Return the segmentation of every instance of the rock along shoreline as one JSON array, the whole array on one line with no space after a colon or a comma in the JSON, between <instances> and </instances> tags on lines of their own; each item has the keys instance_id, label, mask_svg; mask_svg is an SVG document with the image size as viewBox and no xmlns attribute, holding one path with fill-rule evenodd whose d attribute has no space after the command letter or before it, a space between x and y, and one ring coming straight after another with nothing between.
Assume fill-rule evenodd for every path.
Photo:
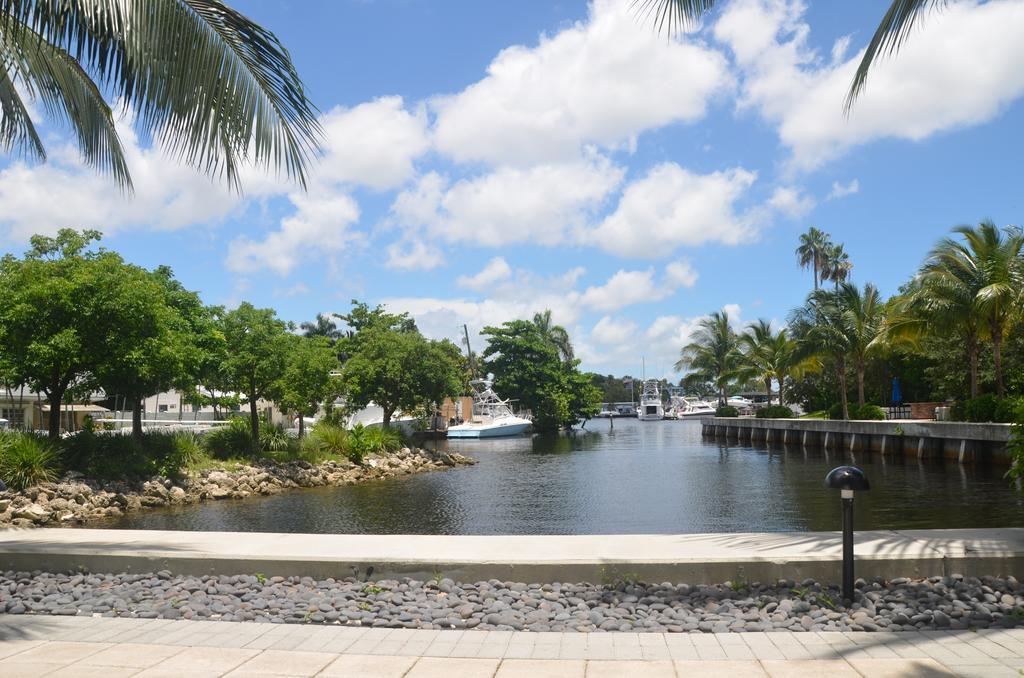
<instances>
[{"instance_id":1,"label":"rock along shoreline","mask_svg":"<svg viewBox=\"0 0 1024 678\"><path fill-rule=\"evenodd\" d=\"M272 460L260 460L236 470L212 469L176 480L159 476L143 481L103 481L85 478L78 473L69 473L57 482L45 483L18 491L0 492L0 527L71 526L153 508L215 500L242 499L255 496L269 496L293 489L347 485L475 464L473 459L455 453L414 448L403 448L397 452L382 456L370 456L361 465L344 460L314 464L303 461L276 462Z\"/></svg>"}]
</instances>

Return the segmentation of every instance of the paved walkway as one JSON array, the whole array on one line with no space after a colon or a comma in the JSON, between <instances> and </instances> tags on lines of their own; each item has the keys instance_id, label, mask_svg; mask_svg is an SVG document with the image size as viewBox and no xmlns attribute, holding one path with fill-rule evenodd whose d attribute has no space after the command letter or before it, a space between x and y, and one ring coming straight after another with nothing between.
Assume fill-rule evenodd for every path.
<instances>
[{"instance_id":1,"label":"paved walkway","mask_svg":"<svg viewBox=\"0 0 1024 678\"><path fill-rule=\"evenodd\" d=\"M600 633L586 634L368 629L334 626L285 625L220 622L0 615L0 677L15 678L22 676L176 676L359 676L393 678L526 678L567 677L586 678L734 676L812 677L963 676L1019 676L1024 663L1024 630L988 630L976 632L673 634Z\"/></svg>"}]
</instances>

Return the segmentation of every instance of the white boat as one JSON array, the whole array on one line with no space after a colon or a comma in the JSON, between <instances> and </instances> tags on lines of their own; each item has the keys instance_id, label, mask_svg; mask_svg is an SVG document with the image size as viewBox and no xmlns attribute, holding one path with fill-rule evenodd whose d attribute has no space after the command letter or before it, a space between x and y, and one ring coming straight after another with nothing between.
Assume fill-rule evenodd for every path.
<instances>
[{"instance_id":1,"label":"white boat","mask_svg":"<svg viewBox=\"0 0 1024 678\"><path fill-rule=\"evenodd\" d=\"M670 402L670 406L666 413L666 418L678 419L695 418L715 415L716 409L713 405L699 399L679 396L673 396Z\"/></svg>"},{"instance_id":2,"label":"white boat","mask_svg":"<svg viewBox=\"0 0 1024 678\"><path fill-rule=\"evenodd\" d=\"M473 410L469 420L447 428L447 438L466 438L475 439L514 436L524 433L532 424L531 420L514 414L507 400L502 400L495 392L490 381L482 379L470 381L473 391Z\"/></svg>"},{"instance_id":3,"label":"white boat","mask_svg":"<svg viewBox=\"0 0 1024 678\"><path fill-rule=\"evenodd\" d=\"M642 393L640 399L640 405L638 409L638 419L645 421L661 420L665 417L665 412L661 397L658 380L645 380Z\"/></svg>"},{"instance_id":4,"label":"white boat","mask_svg":"<svg viewBox=\"0 0 1024 678\"><path fill-rule=\"evenodd\" d=\"M346 429L352 430L357 424L367 428L372 427L383 428L383 408L371 402L368 406L352 414L346 423ZM418 420L414 417L408 416L401 412L396 412L389 422L391 427L399 429L406 435L414 434Z\"/></svg>"},{"instance_id":5,"label":"white boat","mask_svg":"<svg viewBox=\"0 0 1024 678\"><path fill-rule=\"evenodd\" d=\"M754 405L753 401L742 396L736 395L727 398L727 405L741 410L752 409Z\"/></svg>"}]
</instances>

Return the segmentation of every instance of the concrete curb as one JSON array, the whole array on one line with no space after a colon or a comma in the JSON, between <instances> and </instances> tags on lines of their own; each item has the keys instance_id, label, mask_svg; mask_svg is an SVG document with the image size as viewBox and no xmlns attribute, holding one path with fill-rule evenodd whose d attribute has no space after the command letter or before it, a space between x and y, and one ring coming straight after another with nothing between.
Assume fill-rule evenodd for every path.
<instances>
[{"instance_id":1,"label":"concrete curb","mask_svg":"<svg viewBox=\"0 0 1024 678\"><path fill-rule=\"evenodd\" d=\"M717 583L728 580L767 581L810 578L835 584L840 576L841 548L839 533L767 533L659 535L488 536L378 535L347 535L59 529L0 530L0 569L65 571L83 569L99 572L151 572L165 569L181 575L259 573L268 575L347 578L357 571L362 577L372 566L374 579L408 577L426 579L438 574L458 580L598 582L629 578L660 582ZM922 577L958 573L968 576L1024 574L1024 528L965 530L864 531L856 535L857 576L867 577Z\"/></svg>"}]
</instances>

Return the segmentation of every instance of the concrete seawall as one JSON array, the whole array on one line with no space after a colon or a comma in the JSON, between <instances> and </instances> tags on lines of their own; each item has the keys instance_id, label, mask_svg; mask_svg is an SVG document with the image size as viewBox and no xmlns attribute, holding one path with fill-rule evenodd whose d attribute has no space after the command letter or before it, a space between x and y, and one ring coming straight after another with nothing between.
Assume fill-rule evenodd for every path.
<instances>
[{"instance_id":1,"label":"concrete seawall","mask_svg":"<svg viewBox=\"0 0 1024 678\"><path fill-rule=\"evenodd\" d=\"M0 530L0 569L65 571L83 569L96 572L152 572L166 569L179 574L254 574L345 578L373 567L373 579L408 577L426 579L439 575L463 581L495 579L530 582L600 582L630 577L652 582L718 583L729 580L772 582L781 579L814 578L823 582L839 582L841 566L841 541L839 533L762 533L663 535L475 536L406 535L329 535L164 531L48 529ZM857 576L870 577L923 577L959 573L966 576L1005 575L1024 576L1024 529L868 531L856 533Z\"/></svg>"},{"instance_id":2,"label":"concrete seawall","mask_svg":"<svg viewBox=\"0 0 1024 678\"><path fill-rule=\"evenodd\" d=\"M986 463L1009 464L1007 446L1011 433L1011 425L928 421L856 421L801 419L772 419L709 417L701 419L704 437L743 442L805 446L856 452L871 452L887 455L903 455L921 458L941 458L955 460L961 463Z\"/></svg>"}]
</instances>

